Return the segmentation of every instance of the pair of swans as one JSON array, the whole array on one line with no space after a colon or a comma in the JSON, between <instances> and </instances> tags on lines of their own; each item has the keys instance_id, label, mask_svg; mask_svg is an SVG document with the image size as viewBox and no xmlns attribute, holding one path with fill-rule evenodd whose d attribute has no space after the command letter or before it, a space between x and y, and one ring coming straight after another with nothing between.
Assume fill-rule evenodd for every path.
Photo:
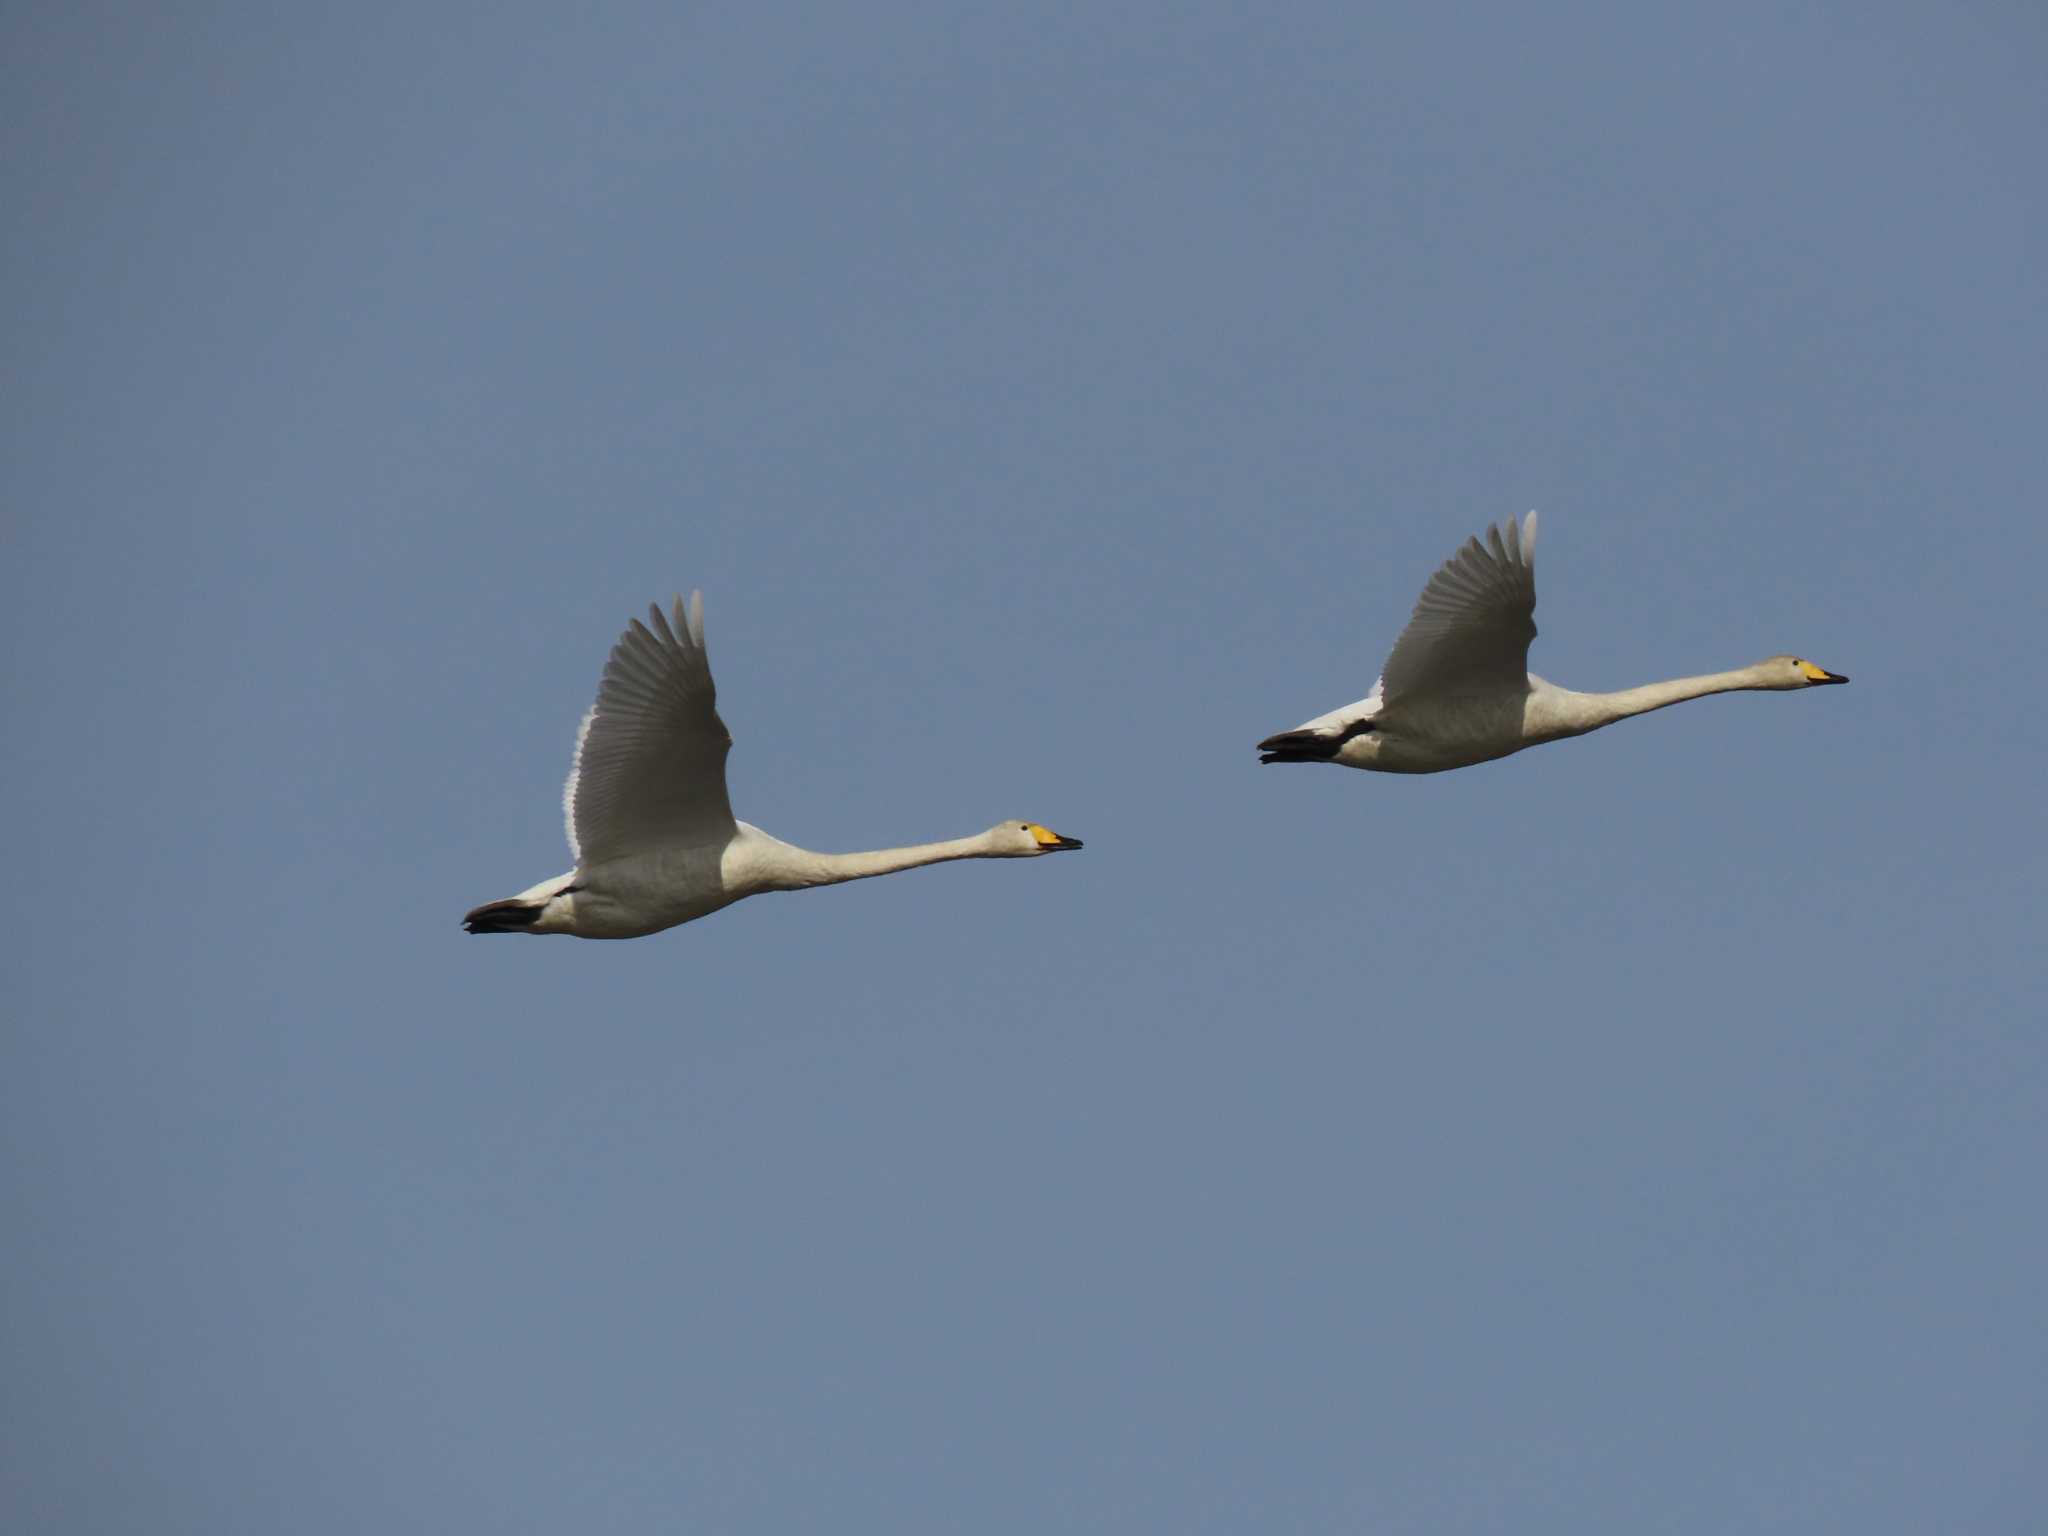
<instances>
[{"instance_id":1,"label":"pair of swans","mask_svg":"<svg viewBox=\"0 0 2048 1536\"><path fill-rule=\"evenodd\" d=\"M651 607L647 625L634 620L611 651L594 705L582 721L563 801L575 868L512 897L478 906L464 920L468 933L561 933L588 938L636 938L704 916L751 895L838 883L962 858L1036 858L1083 845L1029 820L1006 820L975 836L908 847L857 853L819 853L787 844L732 816L724 776L731 737L718 715L705 646L701 593L686 610L678 598L668 616ZM1512 520L1470 541L1429 580L1369 696L1260 742L1261 762L1319 762L1384 772L1429 773L1480 763L1696 697L1741 690L1786 691L1849 681L1804 659L1782 654L1740 669L1599 694L1563 689L1527 672L1527 651L1534 634L1533 511L1519 528Z\"/></svg>"}]
</instances>

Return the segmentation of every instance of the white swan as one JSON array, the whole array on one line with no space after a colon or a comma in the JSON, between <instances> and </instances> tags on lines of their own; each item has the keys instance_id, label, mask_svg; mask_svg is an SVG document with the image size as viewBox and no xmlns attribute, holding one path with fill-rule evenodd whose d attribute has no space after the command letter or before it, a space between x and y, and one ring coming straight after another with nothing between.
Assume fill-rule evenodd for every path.
<instances>
[{"instance_id":1,"label":"white swan","mask_svg":"<svg viewBox=\"0 0 2048 1536\"><path fill-rule=\"evenodd\" d=\"M1849 681L1797 656L1779 655L1738 670L1666 681L1611 693L1586 693L1558 687L1527 671L1527 650L1536 633L1533 551L1538 518L1531 511L1519 533L1513 521L1487 531L1487 544L1472 539L1428 581L1369 696L1260 742L1261 762L1326 762L1382 772L1431 773L1487 761L1545 742L1580 735L1622 719L1709 694L1741 690L1791 690Z\"/></svg>"},{"instance_id":2,"label":"white swan","mask_svg":"<svg viewBox=\"0 0 2048 1536\"><path fill-rule=\"evenodd\" d=\"M576 869L465 914L468 933L512 932L617 939L646 935L707 915L749 895L837 883L956 859L1030 857L1083 846L1032 822L1009 819L975 836L903 848L842 854L812 852L783 842L732 816L724 768L732 738L718 715L705 645L701 593L695 593L687 615L678 597L669 620L654 606L647 626L633 620L610 654L595 703L581 724L564 798L565 821Z\"/></svg>"}]
</instances>

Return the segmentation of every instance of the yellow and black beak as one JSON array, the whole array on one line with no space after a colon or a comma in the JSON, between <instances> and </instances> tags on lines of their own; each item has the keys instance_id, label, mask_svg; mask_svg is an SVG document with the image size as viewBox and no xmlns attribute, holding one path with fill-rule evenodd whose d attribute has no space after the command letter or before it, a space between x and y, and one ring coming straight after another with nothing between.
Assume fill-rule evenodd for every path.
<instances>
[{"instance_id":1,"label":"yellow and black beak","mask_svg":"<svg viewBox=\"0 0 2048 1536\"><path fill-rule=\"evenodd\" d=\"M1043 851L1076 850L1084 846L1080 840L1062 836L1041 825L1029 824L1027 828Z\"/></svg>"},{"instance_id":2,"label":"yellow and black beak","mask_svg":"<svg viewBox=\"0 0 2048 1536\"><path fill-rule=\"evenodd\" d=\"M1799 665L1810 684L1845 684L1851 680L1846 676L1834 674L1810 662L1801 661Z\"/></svg>"}]
</instances>

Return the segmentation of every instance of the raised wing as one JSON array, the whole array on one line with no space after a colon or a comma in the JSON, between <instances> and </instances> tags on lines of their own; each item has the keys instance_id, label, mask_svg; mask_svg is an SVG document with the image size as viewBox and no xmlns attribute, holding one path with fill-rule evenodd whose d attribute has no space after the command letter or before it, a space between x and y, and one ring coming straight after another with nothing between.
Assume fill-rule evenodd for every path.
<instances>
[{"instance_id":1,"label":"raised wing","mask_svg":"<svg viewBox=\"0 0 2048 1536\"><path fill-rule=\"evenodd\" d=\"M1533 555L1537 518L1532 510L1519 531L1513 520L1487 531L1485 545L1475 536L1430 578L1383 668L1382 691L1390 707L1415 694L1471 692L1521 687L1526 683L1528 647L1535 636Z\"/></svg>"},{"instance_id":2,"label":"raised wing","mask_svg":"<svg viewBox=\"0 0 2048 1536\"><path fill-rule=\"evenodd\" d=\"M663 846L723 843L735 830L723 772L732 740L715 707L715 689L705 647L701 593L693 593L687 616L678 597L667 620L657 605L649 609L649 624L632 621L610 653L596 701L580 727L574 760L564 791L565 828L579 868Z\"/></svg>"}]
</instances>

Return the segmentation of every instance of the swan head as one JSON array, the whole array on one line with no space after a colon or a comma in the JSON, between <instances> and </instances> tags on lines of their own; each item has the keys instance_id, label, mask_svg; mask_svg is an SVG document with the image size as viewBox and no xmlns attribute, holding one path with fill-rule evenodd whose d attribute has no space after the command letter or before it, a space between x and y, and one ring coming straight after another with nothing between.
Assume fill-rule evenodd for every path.
<instances>
[{"instance_id":1,"label":"swan head","mask_svg":"<svg viewBox=\"0 0 2048 1536\"><path fill-rule=\"evenodd\" d=\"M1804 658L1787 654L1771 657L1756 665L1755 670L1759 676L1758 686L1765 689L1790 690L1823 685L1848 683L1850 678L1833 673Z\"/></svg>"},{"instance_id":2,"label":"swan head","mask_svg":"<svg viewBox=\"0 0 2048 1536\"><path fill-rule=\"evenodd\" d=\"M1033 857L1057 851L1080 849L1083 845L1081 841L1059 835L1042 825L1024 820L1008 820L997 824L985 835L990 845L990 856L1009 857Z\"/></svg>"}]
</instances>

